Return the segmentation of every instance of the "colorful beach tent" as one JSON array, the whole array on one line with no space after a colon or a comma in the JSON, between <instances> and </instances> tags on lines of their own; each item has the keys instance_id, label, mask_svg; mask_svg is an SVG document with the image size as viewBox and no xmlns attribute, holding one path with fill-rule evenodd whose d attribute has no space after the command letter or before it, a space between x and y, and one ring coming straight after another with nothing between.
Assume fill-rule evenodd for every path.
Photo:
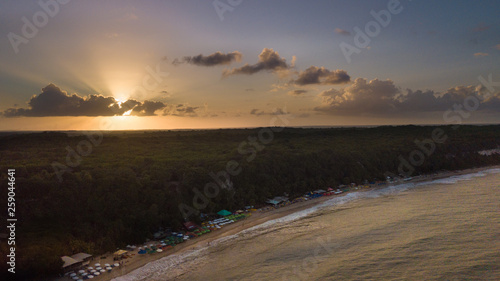
<instances>
[{"instance_id":1,"label":"colorful beach tent","mask_svg":"<svg viewBox=\"0 0 500 281\"><path fill-rule=\"evenodd\" d=\"M221 216L227 216L232 214L232 213L226 210L222 210L217 213L217 214Z\"/></svg>"}]
</instances>

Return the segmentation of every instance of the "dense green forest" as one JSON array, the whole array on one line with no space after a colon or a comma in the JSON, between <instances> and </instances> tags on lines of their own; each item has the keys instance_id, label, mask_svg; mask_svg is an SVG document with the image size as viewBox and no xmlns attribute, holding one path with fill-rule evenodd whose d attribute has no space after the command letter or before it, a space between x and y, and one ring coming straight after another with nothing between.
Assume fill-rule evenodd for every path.
<instances>
[{"instance_id":1,"label":"dense green forest","mask_svg":"<svg viewBox=\"0 0 500 281\"><path fill-rule=\"evenodd\" d=\"M60 256L83 252L97 254L130 244L143 242L161 227L179 228L186 214L192 220L199 220L198 212L211 214L222 209L234 210L247 205L262 205L266 199L287 193L292 197L299 196L310 190L366 181L384 180L387 175L411 176L446 170L453 170L500 164L500 155L482 156L477 151L500 148L500 126L441 126L385 126L373 128L273 128L171 131L94 132L88 136L78 132L9 133L0 134L1 191L7 190L7 169L16 169L16 215L19 220L16 231L18 252L17 268L23 273L39 275L59 272L61 265ZM8 206L5 192L0 199L2 206ZM7 253L6 243L2 243L1 253ZM5 266L5 254L1 255L0 262ZM4 209L1 219L5 222Z\"/></svg>"}]
</instances>

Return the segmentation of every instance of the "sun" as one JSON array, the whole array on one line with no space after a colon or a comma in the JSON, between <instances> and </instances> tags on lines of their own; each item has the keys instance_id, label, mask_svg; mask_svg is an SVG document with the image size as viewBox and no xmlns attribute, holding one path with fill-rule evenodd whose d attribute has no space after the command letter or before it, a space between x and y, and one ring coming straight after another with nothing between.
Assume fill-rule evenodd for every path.
<instances>
[{"instance_id":1,"label":"sun","mask_svg":"<svg viewBox=\"0 0 500 281\"><path fill-rule=\"evenodd\" d=\"M125 99L114 97L116 98L114 98L117 104L121 107L121 105L126 101Z\"/></svg>"}]
</instances>

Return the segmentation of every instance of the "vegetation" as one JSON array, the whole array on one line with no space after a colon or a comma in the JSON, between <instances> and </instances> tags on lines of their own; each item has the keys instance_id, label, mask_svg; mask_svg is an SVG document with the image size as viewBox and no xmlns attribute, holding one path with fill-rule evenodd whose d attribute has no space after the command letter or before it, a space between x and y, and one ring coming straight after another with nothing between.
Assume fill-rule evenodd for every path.
<instances>
[{"instance_id":1,"label":"vegetation","mask_svg":"<svg viewBox=\"0 0 500 281\"><path fill-rule=\"evenodd\" d=\"M384 180L387 174L400 174L401 157L408 160L412 152L419 148L414 140L430 139L435 126L389 126L372 128L303 129L289 128L273 133L272 141L269 133L259 140L260 129L209 130L199 131L154 131L106 132L101 142L89 147L80 146L80 152L87 152L78 165L68 166L79 161L67 162L68 150L78 151L78 145L88 137L74 132L17 133L0 135L0 161L2 169L0 184L5 191L7 186L6 169L16 168L16 212L19 220L17 232L18 257L16 269L26 276L40 276L59 272L61 265L60 256L83 252L98 254L129 244L143 242L161 227L179 228L184 220L179 203L197 210L193 203L199 191L204 194L205 184L218 182L209 174L228 170L228 161L235 170L241 169L240 173L230 177L232 188L219 190L199 211L203 213L214 213L222 209L233 210L248 205L261 205L266 199L286 193L293 197L315 189L374 180ZM482 156L477 151L500 148L500 126L441 126L448 139L442 143L437 143L433 153L424 157L422 165L415 165L412 175L500 164L500 155ZM54 161L73 169L60 174L61 182L54 168ZM1 205L7 206L6 196L1 196ZM6 243L2 243L1 253L7 253ZM5 255L1 254L0 263L6 266ZM199 216L191 214L190 219L199 221Z\"/></svg>"}]
</instances>

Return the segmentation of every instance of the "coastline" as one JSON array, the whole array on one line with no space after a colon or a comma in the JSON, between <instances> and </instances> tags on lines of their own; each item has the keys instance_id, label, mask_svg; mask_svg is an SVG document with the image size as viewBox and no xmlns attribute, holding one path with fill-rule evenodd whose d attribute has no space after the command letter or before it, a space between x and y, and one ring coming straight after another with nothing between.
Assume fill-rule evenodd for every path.
<instances>
[{"instance_id":1,"label":"coastline","mask_svg":"<svg viewBox=\"0 0 500 281\"><path fill-rule=\"evenodd\" d=\"M187 241L174 247L174 248L161 253L149 254L140 256L136 254L131 258L125 260L123 265L109 273L104 274L93 279L103 281L114 280L161 258L175 254L181 254L188 251L204 247L208 245L213 241L229 236L233 235L250 228L275 219L281 218L294 213L305 210L318 205L333 198L340 197L352 192L362 192L388 186L388 183L381 186L370 186L372 187L348 191L336 196L324 196L311 200L300 202L276 209L263 212L253 212L251 216L241 221L226 226L218 230ZM416 177L403 183L414 183L431 181L456 176L471 174L492 169L500 168L499 165L455 171L440 172L430 175L425 175ZM112 254L108 253L105 259L92 259L91 266L95 263L111 263L112 259ZM55 280L71 280L66 277L62 277ZM392 184L400 184L404 182L395 182Z\"/></svg>"}]
</instances>

